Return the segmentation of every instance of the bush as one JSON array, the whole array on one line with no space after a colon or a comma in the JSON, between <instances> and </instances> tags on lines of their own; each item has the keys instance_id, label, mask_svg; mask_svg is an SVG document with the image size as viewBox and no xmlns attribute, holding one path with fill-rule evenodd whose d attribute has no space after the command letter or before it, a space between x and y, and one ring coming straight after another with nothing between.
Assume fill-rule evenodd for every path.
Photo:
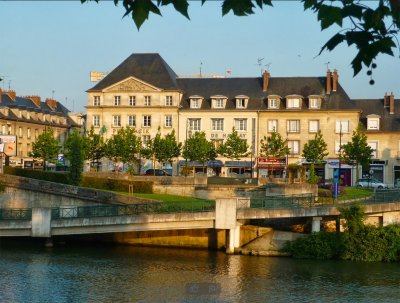
<instances>
[{"instance_id":1,"label":"bush","mask_svg":"<svg viewBox=\"0 0 400 303\"><path fill-rule=\"evenodd\" d=\"M61 173L53 172L38 170L25 169L8 166L4 166L3 168L4 170L4 174L6 174L24 177L35 179L43 180L53 182L66 184L70 184L69 181L69 174L67 173Z\"/></svg>"},{"instance_id":2,"label":"bush","mask_svg":"<svg viewBox=\"0 0 400 303\"><path fill-rule=\"evenodd\" d=\"M318 232L298 239L292 242L288 242L285 246L282 251L290 253L294 258L324 259L334 259L339 257L341 250L342 243L342 239L341 235L336 233L332 233Z\"/></svg>"},{"instance_id":3,"label":"bush","mask_svg":"<svg viewBox=\"0 0 400 303\"><path fill-rule=\"evenodd\" d=\"M332 197L332 193L331 190L328 189L318 188L318 197Z\"/></svg>"},{"instance_id":4,"label":"bush","mask_svg":"<svg viewBox=\"0 0 400 303\"><path fill-rule=\"evenodd\" d=\"M132 185L133 193L153 193L153 189L152 187L153 183L148 181L135 181L121 180L106 178L87 177L83 177L80 185L84 187L94 188L98 189L114 191L125 192L129 192L129 185Z\"/></svg>"}]
</instances>

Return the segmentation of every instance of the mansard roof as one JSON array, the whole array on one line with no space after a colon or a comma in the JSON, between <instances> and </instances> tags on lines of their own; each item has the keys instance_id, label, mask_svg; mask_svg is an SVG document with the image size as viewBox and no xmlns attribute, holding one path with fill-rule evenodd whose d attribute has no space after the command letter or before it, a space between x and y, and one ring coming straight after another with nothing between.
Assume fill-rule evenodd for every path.
<instances>
[{"instance_id":1,"label":"mansard roof","mask_svg":"<svg viewBox=\"0 0 400 303\"><path fill-rule=\"evenodd\" d=\"M176 81L177 76L175 73L158 53L145 53L141 54L132 54L93 87L87 91L100 91L106 88L130 77L134 77L147 83L164 90L177 90L178 88Z\"/></svg>"},{"instance_id":2,"label":"mansard roof","mask_svg":"<svg viewBox=\"0 0 400 303\"><path fill-rule=\"evenodd\" d=\"M380 115L380 126L379 131L371 131L374 132L400 132L400 99L394 99L394 114L390 114L390 107L384 107L384 102L383 98L381 99L354 99L355 106L362 111L361 116L361 121L366 131L367 125L367 115Z\"/></svg>"}]
</instances>

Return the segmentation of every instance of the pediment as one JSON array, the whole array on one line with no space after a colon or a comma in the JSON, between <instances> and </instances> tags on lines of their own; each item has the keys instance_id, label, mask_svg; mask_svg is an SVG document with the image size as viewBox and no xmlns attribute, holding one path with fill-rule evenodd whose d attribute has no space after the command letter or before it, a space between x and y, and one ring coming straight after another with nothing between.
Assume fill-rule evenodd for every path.
<instances>
[{"instance_id":1,"label":"pediment","mask_svg":"<svg viewBox=\"0 0 400 303\"><path fill-rule=\"evenodd\" d=\"M133 77L129 77L131 78L126 79L106 88L104 91L109 92L135 92L154 91L160 91L160 89L149 84L139 80Z\"/></svg>"}]
</instances>

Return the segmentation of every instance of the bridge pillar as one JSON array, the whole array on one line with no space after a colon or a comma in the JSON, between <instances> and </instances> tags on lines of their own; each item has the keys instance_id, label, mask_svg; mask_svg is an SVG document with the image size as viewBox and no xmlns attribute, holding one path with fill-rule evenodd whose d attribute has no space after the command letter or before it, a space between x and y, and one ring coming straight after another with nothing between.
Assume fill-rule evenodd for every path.
<instances>
[{"instance_id":1,"label":"bridge pillar","mask_svg":"<svg viewBox=\"0 0 400 303\"><path fill-rule=\"evenodd\" d=\"M229 199L216 199L215 224L215 229L226 229L226 253L230 254L234 253L235 248L239 248L240 244L240 225L237 221L237 203L238 203L236 198Z\"/></svg>"},{"instance_id":2,"label":"bridge pillar","mask_svg":"<svg viewBox=\"0 0 400 303\"><path fill-rule=\"evenodd\" d=\"M312 232L320 232L321 228L319 227L321 227L321 223L322 217L313 217L312 220Z\"/></svg>"},{"instance_id":3,"label":"bridge pillar","mask_svg":"<svg viewBox=\"0 0 400 303\"><path fill-rule=\"evenodd\" d=\"M49 208L33 208L32 211L32 237L45 237L47 238L51 236L51 225L50 227L51 219L51 209Z\"/></svg>"}]
</instances>

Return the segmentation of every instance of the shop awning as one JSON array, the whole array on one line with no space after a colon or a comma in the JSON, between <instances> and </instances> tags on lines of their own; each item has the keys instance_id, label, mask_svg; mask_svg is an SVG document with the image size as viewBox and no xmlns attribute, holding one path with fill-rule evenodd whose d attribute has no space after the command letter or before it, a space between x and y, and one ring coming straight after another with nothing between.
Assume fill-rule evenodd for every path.
<instances>
[{"instance_id":1,"label":"shop awning","mask_svg":"<svg viewBox=\"0 0 400 303\"><path fill-rule=\"evenodd\" d=\"M225 161L225 166L228 167L252 167L254 162L250 161Z\"/></svg>"},{"instance_id":2,"label":"shop awning","mask_svg":"<svg viewBox=\"0 0 400 303\"><path fill-rule=\"evenodd\" d=\"M218 160L212 160L205 163L197 161L191 161L181 160L178 162L179 166L183 166L200 167L206 166L211 167L223 167L224 165L222 161Z\"/></svg>"},{"instance_id":3,"label":"shop awning","mask_svg":"<svg viewBox=\"0 0 400 303\"><path fill-rule=\"evenodd\" d=\"M260 157L257 159L258 167L259 168L272 168L272 167L276 169L281 168L283 169L286 165L286 159L284 158L264 158Z\"/></svg>"}]
</instances>

